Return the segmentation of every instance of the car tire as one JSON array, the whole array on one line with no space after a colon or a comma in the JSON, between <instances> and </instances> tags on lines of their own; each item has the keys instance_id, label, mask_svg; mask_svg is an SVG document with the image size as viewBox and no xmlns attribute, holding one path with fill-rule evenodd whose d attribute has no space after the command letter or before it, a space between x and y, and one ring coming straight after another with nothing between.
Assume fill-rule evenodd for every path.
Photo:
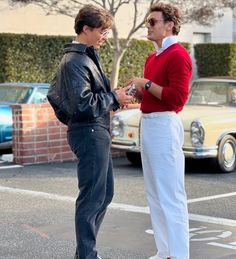
<instances>
[{"instance_id":1,"label":"car tire","mask_svg":"<svg viewBox=\"0 0 236 259\"><path fill-rule=\"evenodd\" d=\"M229 135L227 135L223 137L223 138L220 142L218 149L218 165L221 171L225 173L228 173L234 171L236 167L236 140L233 136Z\"/></svg>"},{"instance_id":2,"label":"car tire","mask_svg":"<svg viewBox=\"0 0 236 259\"><path fill-rule=\"evenodd\" d=\"M141 165L141 154L136 152L126 152L126 156L129 161L129 163L130 161L132 165L139 166Z\"/></svg>"}]
</instances>

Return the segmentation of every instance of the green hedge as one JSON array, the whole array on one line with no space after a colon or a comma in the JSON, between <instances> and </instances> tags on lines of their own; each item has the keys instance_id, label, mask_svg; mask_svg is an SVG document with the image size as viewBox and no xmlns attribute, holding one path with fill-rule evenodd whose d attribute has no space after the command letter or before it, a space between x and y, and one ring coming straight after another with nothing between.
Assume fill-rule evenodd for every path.
<instances>
[{"instance_id":1,"label":"green hedge","mask_svg":"<svg viewBox=\"0 0 236 259\"><path fill-rule=\"evenodd\" d=\"M62 54L62 50L64 43L72 39L72 37L41 36L25 34L24 35L8 34L0 34L0 82L11 82L15 81L30 82L47 82L51 79L56 68L58 64Z\"/></svg>"},{"instance_id":2,"label":"green hedge","mask_svg":"<svg viewBox=\"0 0 236 259\"><path fill-rule=\"evenodd\" d=\"M0 36L0 82L16 82L20 81L25 82L50 82L63 54L63 47L65 43L72 41L73 37L71 36L43 36L27 34L19 35L21 34L10 34L2 33ZM132 41L128 50L125 54L121 62L119 78L119 84L123 83L132 76L141 76L143 72L143 65L148 54L154 49L153 45L150 41L142 40L132 40ZM112 39L108 43L99 50L104 70L108 76L111 74L112 54ZM182 43L189 51L190 47L190 44L186 43ZM123 44L122 39L120 44Z\"/></svg>"},{"instance_id":3,"label":"green hedge","mask_svg":"<svg viewBox=\"0 0 236 259\"><path fill-rule=\"evenodd\" d=\"M143 68L145 60L148 54L154 50L153 45L151 42L144 40L137 40L133 39L130 44L129 48L128 49L125 53L121 61L119 75L119 85L121 85L125 82L126 82L128 78L135 76L142 76L143 72ZM104 70L107 73L108 77L111 73L112 65L111 67L112 61L112 40L110 40L108 45L108 43L99 50L102 63ZM124 44L122 39L120 44Z\"/></svg>"},{"instance_id":4,"label":"green hedge","mask_svg":"<svg viewBox=\"0 0 236 259\"><path fill-rule=\"evenodd\" d=\"M194 46L194 50L196 62L198 70L198 77L217 76L236 76L236 44L234 43L216 44L210 43L208 44L197 44Z\"/></svg>"}]
</instances>

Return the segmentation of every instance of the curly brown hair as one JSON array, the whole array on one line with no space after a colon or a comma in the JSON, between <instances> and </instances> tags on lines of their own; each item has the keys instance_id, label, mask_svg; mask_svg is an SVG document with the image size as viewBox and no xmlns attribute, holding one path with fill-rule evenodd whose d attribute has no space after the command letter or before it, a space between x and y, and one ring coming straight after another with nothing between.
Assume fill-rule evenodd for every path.
<instances>
[{"instance_id":1,"label":"curly brown hair","mask_svg":"<svg viewBox=\"0 0 236 259\"><path fill-rule=\"evenodd\" d=\"M170 21L174 22L174 26L172 30L173 34L174 35L178 35L179 31L180 33L181 22L181 18L182 18L180 10L175 6L171 4L158 2L159 3L154 3L150 8L148 15L153 12L162 12L162 15L165 22Z\"/></svg>"},{"instance_id":2,"label":"curly brown hair","mask_svg":"<svg viewBox=\"0 0 236 259\"><path fill-rule=\"evenodd\" d=\"M92 28L102 28L102 30L106 29L111 27L113 23L113 18L111 14L105 9L89 4L84 6L79 10L79 11L75 19L74 28L76 33L79 34L82 32L84 24Z\"/></svg>"}]
</instances>

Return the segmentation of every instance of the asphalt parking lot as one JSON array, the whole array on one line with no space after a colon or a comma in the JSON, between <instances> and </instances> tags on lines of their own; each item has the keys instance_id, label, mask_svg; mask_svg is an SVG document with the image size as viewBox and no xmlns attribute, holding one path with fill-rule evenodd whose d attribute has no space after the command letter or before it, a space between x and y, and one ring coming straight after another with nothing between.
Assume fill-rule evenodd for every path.
<instances>
[{"instance_id":1,"label":"asphalt parking lot","mask_svg":"<svg viewBox=\"0 0 236 259\"><path fill-rule=\"evenodd\" d=\"M76 163L60 163L39 165L19 166L9 162L1 162L0 167L0 259L7 259L43 259L52 258L65 259L73 258L75 245L74 232L74 202L77 195ZM191 259L236 259L236 206L235 198L236 174L213 174L207 166L199 167L195 166L193 171L189 170L186 174L186 187L189 199L190 233ZM116 191L113 201L108 210L98 238L98 250L102 258L123 259L144 259L154 254L155 250L149 214L144 192L142 171L140 167L132 167L125 158L114 158L115 186Z\"/></svg>"}]
</instances>

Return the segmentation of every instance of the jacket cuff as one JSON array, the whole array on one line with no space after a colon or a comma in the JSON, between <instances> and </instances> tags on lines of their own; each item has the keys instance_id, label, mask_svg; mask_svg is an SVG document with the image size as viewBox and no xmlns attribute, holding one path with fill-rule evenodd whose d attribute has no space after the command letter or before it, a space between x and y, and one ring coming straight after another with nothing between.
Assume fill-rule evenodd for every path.
<instances>
[{"instance_id":1,"label":"jacket cuff","mask_svg":"<svg viewBox=\"0 0 236 259\"><path fill-rule=\"evenodd\" d=\"M115 91L111 91L111 93L113 97L114 100L113 111L115 111L120 108L120 105L118 99L117 93Z\"/></svg>"}]
</instances>

